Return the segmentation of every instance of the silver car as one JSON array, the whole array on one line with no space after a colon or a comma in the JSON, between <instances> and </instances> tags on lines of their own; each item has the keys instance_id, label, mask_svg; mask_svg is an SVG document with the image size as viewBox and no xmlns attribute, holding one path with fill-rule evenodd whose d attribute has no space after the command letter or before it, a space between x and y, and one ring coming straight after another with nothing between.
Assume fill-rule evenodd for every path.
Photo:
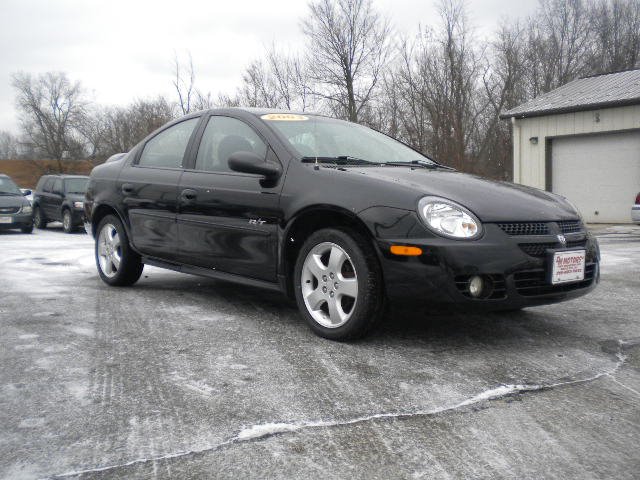
<instances>
[{"instance_id":1,"label":"silver car","mask_svg":"<svg viewBox=\"0 0 640 480\"><path fill-rule=\"evenodd\" d=\"M635 201L635 205L632 206L631 211L631 219L633 223L635 223L640 224L640 193L637 194Z\"/></svg>"}]
</instances>

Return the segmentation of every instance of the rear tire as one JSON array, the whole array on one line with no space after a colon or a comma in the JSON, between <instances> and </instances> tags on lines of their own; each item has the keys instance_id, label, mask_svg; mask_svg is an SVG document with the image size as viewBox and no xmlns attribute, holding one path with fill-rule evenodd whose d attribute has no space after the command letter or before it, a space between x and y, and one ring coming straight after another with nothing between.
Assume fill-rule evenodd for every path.
<instances>
[{"instance_id":1,"label":"rear tire","mask_svg":"<svg viewBox=\"0 0 640 480\"><path fill-rule=\"evenodd\" d=\"M110 286L129 286L134 284L141 276L144 266L139 255L131 249L126 231L120 220L114 215L108 215L101 220L96 231L95 254L97 269L102 280Z\"/></svg>"},{"instance_id":2,"label":"rear tire","mask_svg":"<svg viewBox=\"0 0 640 480\"><path fill-rule=\"evenodd\" d=\"M37 207L34 207L33 222L35 227L39 229L45 229L47 225L47 222L39 206L35 206Z\"/></svg>"},{"instance_id":3,"label":"rear tire","mask_svg":"<svg viewBox=\"0 0 640 480\"><path fill-rule=\"evenodd\" d=\"M74 232L74 227L73 222L72 215L69 209L65 209L63 212L62 218L63 228L64 232L69 234Z\"/></svg>"},{"instance_id":4,"label":"rear tire","mask_svg":"<svg viewBox=\"0 0 640 480\"><path fill-rule=\"evenodd\" d=\"M367 334L380 320L384 312L384 291L381 270L373 247L368 239L356 231L345 228L326 228L313 233L300 249L294 271L294 289L297 305L303 317L316 334L327 339L342 341L360 338Z\"/></svg>"}]
</instances>

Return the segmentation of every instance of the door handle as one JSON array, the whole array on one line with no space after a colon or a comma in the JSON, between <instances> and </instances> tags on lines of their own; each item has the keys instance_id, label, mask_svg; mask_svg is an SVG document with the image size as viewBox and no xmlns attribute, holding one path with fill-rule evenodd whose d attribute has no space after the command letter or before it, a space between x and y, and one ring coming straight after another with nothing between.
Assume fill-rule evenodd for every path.
<instances>
[{"instance_id":1,"label":"door handle","mask_svg":"<svg viewBox=\"0 0 640 480\"><path fill-rule=\"evenodd\" d=\"M197 197L197 191L196 191L192 189L186 189L181 192L181 197L183 201L189 202L195 200Z\"/></svg>"},{"instance_id":2,"label":"door handle","mask_svg":"<svg viewBox=\"0 0 640 480\"><path fill-rule=\"evenodd\" d=\"M122 193L126 195L133 193L134 189L133 185L131 184L123 184L121 188Z\"/></svg>"}]
</instances>

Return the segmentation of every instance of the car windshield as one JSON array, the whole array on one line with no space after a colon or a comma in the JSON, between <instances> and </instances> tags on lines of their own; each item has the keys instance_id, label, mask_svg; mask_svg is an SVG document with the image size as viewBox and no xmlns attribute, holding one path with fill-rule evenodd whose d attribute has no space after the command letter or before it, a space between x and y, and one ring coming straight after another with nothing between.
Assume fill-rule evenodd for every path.
<instances>
[{"instance_id":1,"label":"car windshield","mask_svg":"<svg viewBox=\"0 0 640 480\"><path fill-rule=\"evenodd\" d=\"M22 193L19 189L11 179L6 177L0 177L0 195L22 195Z\"/></svg>"},{"instance_id":2,"label":"car windshield","mask_svg":"<svg viewBox=\"0 0 640 480\"><path fill-rule=\"evenodd\" d=\"M84 194L86 190L88 179L84 178L71 178L66 180L66 193L77 194Z\"/></svg>"},{"instance_id":3,"label":"car windshield","mask_svg":"<svg viewBox=\"0 0 640 480\"><path fill-rule=\"evenodd\" d=\"M320 116L289 114L267 114L260 117L281 134L298 153L304 158L337 158L348 162L350 158L359 163L363 160L374 163L416 162L435 163L427 157L400 142L372 129L350 122Z\"/></svg>"}]
</instances>

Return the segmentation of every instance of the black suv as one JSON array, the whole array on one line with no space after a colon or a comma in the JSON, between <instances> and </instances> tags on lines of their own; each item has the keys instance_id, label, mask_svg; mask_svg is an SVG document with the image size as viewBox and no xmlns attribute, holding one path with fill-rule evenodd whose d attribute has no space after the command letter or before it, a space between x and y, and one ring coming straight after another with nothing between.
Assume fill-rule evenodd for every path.
<instances>
[{"instance_id":1,"label":"black suv","mask_svg":"<svg viewBox=\"0 0 640 480\"><path fill-rule=\"evenodd\" d=\"M40 178L33 196L34 223L37 228L44 229L50 221L62 221L64 232L71 233L84 224L84 198L88 177L75 175L45 175Z\"/></svg>"},{"instance_id":2,"label":"black suv","mask_svg":"<svg viewBox=\"0 0 640 480\"><path fill-rule=\"evenodd\" d=\"M30 233L33 231L32 210L31 203L24 197L31 193L30 190L21 191L9 176L0 173L0 229L19 229L24 233Z\"/></svg>"},{"instance_id":3,"label":"black suv","mask_svg":"<svg viewBox=\"0 0 640 480\"><path fill-rule=\"evenodd\" d=\"M253 109L219 109L195 113L170 123L147 137L123 158L94 168L87 190L85 212L96 240L95 253L99 275L109 285L131 285L139 279L145 264L277 290L294 297L304 318L318 335L333 339L347 339L363 335L381 317L386 300L412 304L452 304L470 308L513 309L561 301L582 295L594 288L598 280L598 243L585 228L577 211L566 199L545 191L503 182L495 182L453 171L388 136L359 125L318 115Z\"/></svg>"}]
</instances>

